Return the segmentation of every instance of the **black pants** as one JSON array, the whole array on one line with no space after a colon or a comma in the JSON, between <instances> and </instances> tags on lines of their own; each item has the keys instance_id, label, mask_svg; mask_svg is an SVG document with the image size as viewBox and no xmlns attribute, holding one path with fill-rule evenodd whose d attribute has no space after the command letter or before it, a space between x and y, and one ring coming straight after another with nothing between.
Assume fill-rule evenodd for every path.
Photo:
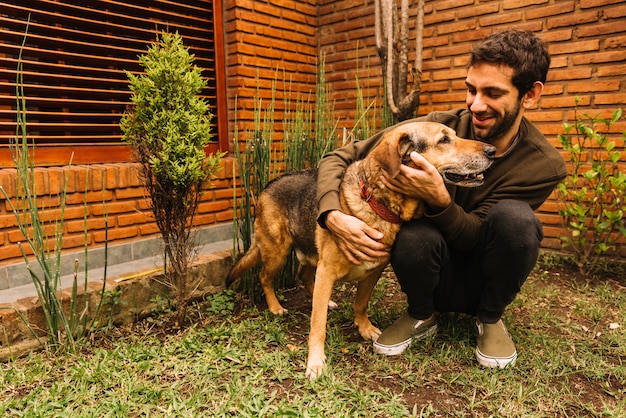
<instances>
[{"instance_id":1,"label":"black pants","mask_svg":"<svg viewBox=\"0 0 626 418\"><path fill-rule=\"evenodd\" d=\"M409 314L417 319L426 319L434 312L459 312L475 315L483 323L494 323L499 320L507 306L512 302L536 263L543 234L541 224L527 204L513 200L505 200L495 204L484 220L478 244L472 252L461 252L448 245L436 225L424 218L409 222L401 228L391 252L391 262L403 292L407 294Z\"/></svg>"}]
</instances>

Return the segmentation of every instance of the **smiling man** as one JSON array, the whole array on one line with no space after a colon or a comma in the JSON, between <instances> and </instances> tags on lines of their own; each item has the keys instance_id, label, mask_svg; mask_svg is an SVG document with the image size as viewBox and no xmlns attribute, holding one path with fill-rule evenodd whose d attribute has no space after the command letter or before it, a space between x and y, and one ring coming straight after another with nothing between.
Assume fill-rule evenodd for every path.
<instances>
[{"instance_id":1,"label":"smiling man","mask_svg":"<svg viewBox=\"0 0 626 418\"><path fill-rule=\"evenodd\" d=\"M418 119L443 123L456 130L458 136L484 141L497 147L493 167L486 173L483 186L476 188L457 188L447 184L435 168L415 152L411 157L417 168L403 166L399 177L383 179L389 188L423 200L426 204L425 217L403 224L392 249L379 243L380 233L357 219L341 212L338 195L340 179L347 165L367 154L381 138L382 132L367 140L351 144L326 155L320 163L318 185L319 223L333 233L341 250L355 264L381 257L390 251L392 266L408 302L408 311L382 333L374 344L375 352L388 355L399 355L413 342L437 332L435 312L460 312L476 316L477 338L476 357L481 366L502 368L514 364L517 358L517 350L501 318L507 306L513 301L536 262L543 234L541 225L533 212L546 200L555 187L566 175L565 162L559 153L524 115L525 110L535 107L542 93L551 60L544 43L530 32L511 30L493 34L472 48L465 82L467 87L466 108L445 112L434 112Z\"/></svg>"}]
</instances>

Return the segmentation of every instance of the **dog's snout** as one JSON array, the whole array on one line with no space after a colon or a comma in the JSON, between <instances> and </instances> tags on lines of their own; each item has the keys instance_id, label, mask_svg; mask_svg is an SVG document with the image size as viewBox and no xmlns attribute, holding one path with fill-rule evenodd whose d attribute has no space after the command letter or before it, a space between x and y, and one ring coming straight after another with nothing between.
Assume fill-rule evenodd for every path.
<instances>
[{"instance_id":1,"label":"dog's snout","mask_svg":"<svg viewBox=\"0 0 626 418\"><path fill-rule=\"evenodd\" d=\"M494 146L490 145L486 145L484 148L484 152L486 156L490 159L494 159L496 154L496 149Z\"/></svg>"}]
</instances>

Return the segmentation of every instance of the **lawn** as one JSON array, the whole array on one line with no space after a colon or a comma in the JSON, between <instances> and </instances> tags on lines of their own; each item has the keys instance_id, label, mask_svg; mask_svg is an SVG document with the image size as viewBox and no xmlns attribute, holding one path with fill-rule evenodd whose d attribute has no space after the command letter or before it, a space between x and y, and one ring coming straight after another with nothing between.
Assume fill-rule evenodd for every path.
<instances>
[{"instance_id":1,"label":"lawn","mask_svg":"<svg viewBox=\"0 0 626 418\"><path fill-rule=\"evenodd\" d=\"M626 285L622 271L595 281L581 280L562 267L544 258L506 314L505 321L520 353L516 367L503 370L484 369L476 364L473 317L452 314L438 315L439 333L426 341L414 344L401 356L387 357L374 354L370 343L362 340L352 323L351 302L354 294L352 284L339 284L332 298L341 305L329 315L327 346L328 364L323 377L311 383L304 377L310 301L301 288L282 291L282 302L290 311L285 317L274 317L261 304L254 305L229 292L213 295L189 308L192 324L180 331L171 327L172 315L165 310L142 322L96 333L76 354L55 355L39 352L0 366L0 410L8 416L41 417L392 417L411 416L436 417L561 417L626 416ZM373 322L383 329L404 311L405 303L391 272L387 271L377 286L370 310Z\"/></svg>"}]
</instances>

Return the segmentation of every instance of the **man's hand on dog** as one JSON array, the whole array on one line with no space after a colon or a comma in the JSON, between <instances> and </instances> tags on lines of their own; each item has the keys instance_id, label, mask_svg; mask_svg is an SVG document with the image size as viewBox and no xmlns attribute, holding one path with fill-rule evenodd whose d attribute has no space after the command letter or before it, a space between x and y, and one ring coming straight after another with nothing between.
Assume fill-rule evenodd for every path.
<instances>
[{"instance_id":1,"label":"man's hand on dog","mask_svg":"<svg viewBox=\"0 0 626 418\"><path fill-rule=\"evenodd\" d=\"M421 155L416 152L412 152L410 156L415 168L402 164L400 172L395 178L385 175L381 178L386 187L393 191L422 200L435 212L439 212L447 207L451 204L451 198L445 186L443 178L436 168Z\"/></svg>"},{"instance_id":2,"label":"man's hand on dog","mask_svg":"<svg viewBox=\"0 0 626 418\"><path fill-rule=\"evenodd\" d=\"M381 232L369 226L359 219L353 216L345 214L338 210L328 212L325 223L327 228L333 233L337 245L351 263L359 265L366 261L374 261L389 255L389 250L388 246L378 241L384 236Z\"/></svg>"}]
</instances>

